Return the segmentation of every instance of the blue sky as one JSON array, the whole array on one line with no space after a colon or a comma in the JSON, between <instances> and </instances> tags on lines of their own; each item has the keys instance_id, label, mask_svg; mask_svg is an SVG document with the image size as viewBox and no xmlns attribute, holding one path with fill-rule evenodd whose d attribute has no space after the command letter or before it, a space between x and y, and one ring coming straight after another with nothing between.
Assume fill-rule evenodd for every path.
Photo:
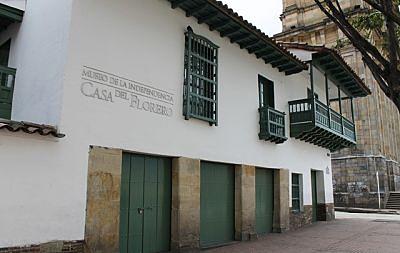
<instances>
[{"instance_id":1,"label":"blue sky","mask_svg":"<svg viewBox=\"0 0 400 253\"><path fill-rule=\"evenodd\" d=\"M281 22L279 17L282 12L282 0L221 0L228 5L246 19L262 30L262 31L271 36L277 33L281 32Z\"/></svg>"}]
</instances>

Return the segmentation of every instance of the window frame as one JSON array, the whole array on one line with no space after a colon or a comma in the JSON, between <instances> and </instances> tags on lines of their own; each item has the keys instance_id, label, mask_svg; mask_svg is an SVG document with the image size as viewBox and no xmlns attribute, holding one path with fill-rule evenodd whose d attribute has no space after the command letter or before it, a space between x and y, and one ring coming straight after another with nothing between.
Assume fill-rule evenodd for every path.
<instances>
[{"instance_id":1,"label":"window frame","mask_svg":"<svg viewBox=\"0 0 400 253\"><path fill-rule=\"evenodd\" d=\"M303 198L303 175L299 173L292 173L291 182L291 187L292 192L291 196L292 208L292 212L297 213L303 212L304 211ZM297 188L298 196L294 196L294 188ZM296 185L294 182L294 177L298 177L298 182ZM300 206L296 207L295 208L294 201L298 201L298 205Z\"/></svg>"},{"instance_id":2,"label":"window frame","mask_svg":"<svg viewBox=\"0 0 400 253\"><path fill-rule=\"evenodd\" d=\"M259 106L260 108L267 107L274 108L275 110L275 89L274 82L271 80L261 75L258 75L258 82L259 102Z\"/></svg>"},{"instance_id":3,"label":"window frame","mask_svg":"<svg viewBox=\"0 0 400 253\"><path fill-rule=\"evenodd\" d=\"M185 35L185 50L184 73L183 104L183 114L186 120L194 118L208 122L211 125L218 126L218 51L219 47L208 39L200 35L194 33L192 29L189 26Z\"/></svg>"}]
</instances>

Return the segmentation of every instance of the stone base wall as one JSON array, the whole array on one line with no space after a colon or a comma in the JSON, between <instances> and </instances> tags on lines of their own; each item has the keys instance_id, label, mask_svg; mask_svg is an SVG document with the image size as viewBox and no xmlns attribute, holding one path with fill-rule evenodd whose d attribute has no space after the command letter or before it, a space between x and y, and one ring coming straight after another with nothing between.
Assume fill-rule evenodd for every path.
<instances>
[{"instance_id":1,"label":"stone base wall","mask_svg":"<svg viewBox=\"0 0 400 253\"><path fill-rule=\"evenodd\" d=\"M392 191L400 190L400 171L398 163L387 159L383 157L363 157L349 157L347 158L333 157L332 162L333 180L334 196L335 206L342 207L374 208L378 208L378 184L376 174L377 171L379 174L379 184L381 203L385 203L385 199L389 192Z\"/></svg>"},{"instance_id":2,"label":"stone base wall","mask_svg":"<svg viewBox=\"0 0 400 253\"><path fill-rule=\"evenodd\" d=\"M312 206L310 205L305 205L302 212L295 212L292 210L290 210L290 230L296 230L312 223Z\"/></svg>"},{"instance_id":3,"label":"stone base wall","mask_svg":"<svg viewBox=\"0 0 400 253\"><path fill-rule=\"evenodd\" d=\"M340 207L344 207L367 208L371 208L376 209L379 207L378 194L375 192L368 192L359 194L359 193L340 193L335 192L334 195L335 206ZM382 193L380 194L381 202L381 207L383 207L383 205L386 201L385 202L387 195L388 197L388 193Z\"/></svg>"},{"instance_id":4,"label":"stone base wall","mask_svg":"<svg viewBox=\"0 0 400 253\"><path fill-rule=\"evenodd\" d=\"M85 234L85 252L90 253L119 253L119 230L120 208L121 175L122 157L122 150L112 149L97 147L91 147L89 154L88 169L87 200Z\"/></svg>"},{"instance_id":5,"label":"stone base wall","mask_svg":"<svg viewBox=\"0 0 400 253\"><path fill-rule=\"evenodd\" d=\"M2 248L0 249L0 253L83 253L84 246L84 242L82 241L54 241L56 242L51 242L38 245L32 245L20 247L14 247Z\"/></svg>"},{"instance_id":6,"label":"stone base wall","mask_svg":"<svg viewBox=\"0 0 400 253\"><path fill-rule=\"evenodd\" d=\"M317 209L317 220L320 221L330 221L335 219L334 203L326 203L324 204L318 204Z\"/></svg>"}]
</instances>

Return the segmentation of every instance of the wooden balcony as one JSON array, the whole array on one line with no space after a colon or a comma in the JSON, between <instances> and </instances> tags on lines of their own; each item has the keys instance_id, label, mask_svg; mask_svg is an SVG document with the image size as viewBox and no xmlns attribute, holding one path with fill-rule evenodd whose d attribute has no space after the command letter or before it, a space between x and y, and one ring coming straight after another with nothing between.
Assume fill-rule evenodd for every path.
<instances>
[{"instance_id":1,"label":"wooden balcony","mask_svg":"<svg viewBox=\"0 0 400 253\"><path fill-rule=\"evenodd\" d=\"M299 100L289 102L290 122L290 136L334 151L338 150L342 148L350 147L356 144L355 126L353 122L347 119L321 102L317 99L310 98Z\"/></svg>"},{"instance_id":2,"label":"wooden balcony","mask_svg":"<svg viewBox=\"0 0 400 253\"><path fill-rule=\"evenodd\" d=\"M14 88L16 69L11 68L3 66L0 66L0 118L7 119L11 119L11 113L12 103Z\"/></svg>"},{"instance_id":3,"label":"wooden balcony","mask_svg":"<svg viewBox=\"0 0 400 253\"><path fill-rule=\"evenodd\" d=\"M287 139L285 132L285 113L280 112L270 107L267 106L259 108L260 118L260 128L259 139L269 141L279 144L284 143Z\"/></svg>"}]
</instances>

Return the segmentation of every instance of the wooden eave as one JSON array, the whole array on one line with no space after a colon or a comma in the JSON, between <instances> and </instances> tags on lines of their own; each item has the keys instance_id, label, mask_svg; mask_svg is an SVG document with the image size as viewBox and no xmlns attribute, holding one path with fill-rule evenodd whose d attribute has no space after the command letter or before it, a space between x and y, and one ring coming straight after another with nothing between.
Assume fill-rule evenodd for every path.
<instances>
[{"instance_id":1,"label":"wooden eave","mask_svg":"<svg viewBox=\"0 0 400 253\"><path fill-rule=\"evenodd\" d=\"M244 19L226 5L220 1L214 0L169 0L173 9L180 8L185 11L187 17L195 17L199 24L207 24L211 31L215 31L219 32L221 37L226 37L230 39L231 43L235 43L239 45L241 49L247 50L250 54L254 54L258 58L262 58L266 64L274 63L272 66L287 75L298 73L309 68L308 66L284 48L280 46L272 39L260 30ZM272 56L275 59L271 60Z\"/></svg>"},{"instance_id":2,"label":"wooden eave","mask_svg":"<svg viewBox=\"0 0 400 253\"><path fill-rule=\"evenodd\" d=\"M11 24L17 22L22 22L24 11L11 7L7 5L3 4L0 3L0 31L4 30Z\"/></svg>"}]
</instances>

